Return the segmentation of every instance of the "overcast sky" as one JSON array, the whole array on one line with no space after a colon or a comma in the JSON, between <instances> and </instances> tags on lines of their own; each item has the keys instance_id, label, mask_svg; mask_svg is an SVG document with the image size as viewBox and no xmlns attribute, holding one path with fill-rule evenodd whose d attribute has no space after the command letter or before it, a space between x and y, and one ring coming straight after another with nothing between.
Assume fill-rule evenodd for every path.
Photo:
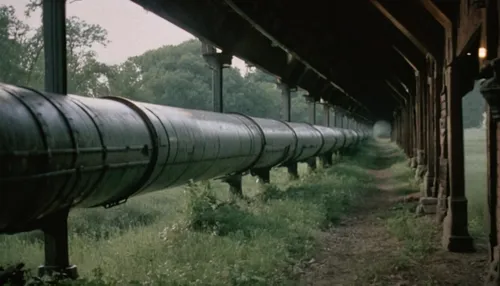
<instances>
[{"instance_id":1,"label":"overcast sky","mask_svg":"<svg viewBox=\"0 0 500 286\"><path fill-rule=\"evenodd\" d=\"M178 44L186 40L194 38L194 36L150 12L146 12L143 8L128 0L80 0L67 5L67 17L76 16L92 24L98 24L108 31L108 38L110 42L106 47L97 46L95 49L100 60L109 64L114 64L122 62L131 56L139 55L148 50L158 48L164 45L173 45ZM25 22L33 26L39 26L41 23L40 13L32 15L29 19L24 16L25 5L30 1L26 0L0 0L0 4L12 5L16 10L17 16ZM233 58L233 65L243 70L245 69L245 65L243 61Z\"/></svg>"}]
</instances>

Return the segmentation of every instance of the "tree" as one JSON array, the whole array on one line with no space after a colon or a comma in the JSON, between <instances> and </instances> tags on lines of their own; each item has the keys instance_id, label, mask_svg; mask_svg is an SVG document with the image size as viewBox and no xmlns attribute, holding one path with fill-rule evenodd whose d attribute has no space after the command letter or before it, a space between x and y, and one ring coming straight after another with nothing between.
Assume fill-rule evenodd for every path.
<instances>
[{"instance_id":1,"label":"tree","mask_svg":"<svg viewBox=\"0 0 500 286\"><path fill-rule=\"evenodd\" d=\"M42 27L32 30L15 17L15 11L13 7L7 6L0 6L0 49L5 54L0 61L0 80L14 84L30 86L41 90L44 85L44 65L43 34ZM107 32L98 25L89 24L75 16L66 20L67 42L68 86L68 92L91 96L96 96L107 91L106 77L112 71L108 66L98 61L92 47L97 44L106 45L107 41ZM27 6L26 15L40 7L40 2L32 1Z\"/></svg>"},{"instance_id":2,"label":"tree","mask_svg":"<svg viewBox=\"0 0 500 286\"><path fill-rule=\"evenodd\" d=\"M120 95L135 99L154 103L194 109L212 110L213 97L211 88L212 82L212 76L211 71L201 54L201 43L197 40L190 40L175 46L165 46L145 53L139 56L129 58L125 63L113 67L114 72L109 81L112 94ZM280 93L276 86L276 78L261 71L257 71L247 74L244 78L235 68L225 68L223 75L223 91L225 112L237 112L259 117L267 117L279 119L281 102ZM294 109L294 114L298 113L297 117L304 117L304 111L301 104L299 109ZM304 101L301 97L293 101Z\"/></svg>"},{"instance_id":3,"label":"tree","mask_svg":"<svg viewBox=\"0 0 500 286\"><path fill-rule=\"evenodd\" d=\"M27 43L27 34L30 28L15 17L15 9L11 6L4 6L0 6L0 49L2 52L2 57L0 57L0 78L2 81L14 84L25 84L26 70L27 61L25 56L28 45Z\"/></svg>"},{"instance_id":4,"label":"tree","mask_svg":"<svg viewBox=\"0 0 500 286\"><path fill-rule=\"evenodd\" d=\"M66 20L67 42L68 92L88 96L117 95L141 101L194 109L212 110L212 73L201 54L201 43L197 40L190 40L174 46L165 46L128 59L122 64L110 66L98 61L96 53L92 49L94 45L104 45L108 44L106 31L98 25L89 24L75 16ZM33 31L14 16L14 8L2 6L0 10L0 48L9 56L0 58L0 81L42 89L44 84L44 66L43 33L41 26ZM237 112L259 117L280 118L281 102L281 93L277 86L275 77L259 70L249 73L243 77L236 68L224 68L223 85L224 103L226 112ZM307 121L306 103L302 97L293 92L292 97L293 104L292 117L294 121ZM40 8L40 1L31 0L27 7L26 14Z\"/></svg>"}]
</instances>

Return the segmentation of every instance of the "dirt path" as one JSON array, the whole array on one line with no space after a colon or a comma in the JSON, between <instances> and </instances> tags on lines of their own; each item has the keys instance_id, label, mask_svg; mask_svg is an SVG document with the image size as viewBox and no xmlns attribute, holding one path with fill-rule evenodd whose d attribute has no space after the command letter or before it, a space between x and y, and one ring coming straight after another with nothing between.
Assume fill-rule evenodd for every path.
<instances>
[{"instance_id":1,"label":"dirt path","mask_svg":"<svg viewBox=\"0 0 500 286\"><path fill-rule=\"evenodd\" d=\"M321 234L322 250L305 272L301 281L304 285L438 285L482 285L481 281L485 267L486 254L483 249L474 254L455 254L437 250L426 257L423 262L404 269L397 263L403 247L401 242L388 231L387 224L387 217L398 201L402 201L403 197L396 191L409 183L396 181L392 175L391 166L384 169L368 171L376 178L376 185L380 193L370 198L362 208L344 220L340 227L335 228ZM378 160L391 162L395 153L395 148L387 144L380 143L376 145L379 155ZM418 219L429 220L429 227L435 226L432 216ZM436 237L436 245L440 241Z\"/></svg>"}]
</instances>

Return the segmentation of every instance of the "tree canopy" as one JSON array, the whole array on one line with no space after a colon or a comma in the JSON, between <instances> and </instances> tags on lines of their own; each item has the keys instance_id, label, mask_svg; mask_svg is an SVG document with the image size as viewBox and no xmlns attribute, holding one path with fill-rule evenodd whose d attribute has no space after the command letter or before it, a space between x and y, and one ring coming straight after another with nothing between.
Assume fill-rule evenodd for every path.
<instances>
[{"instance_id":1,"label":"tree canopy","mask_svg":"<svg viewBox=\"0 0 500 286\"><path fill-rule=\"evenodd\" d=\"M108 65L99 61L92 46L108 44L107 31L98 25L90 24L76 17L71 17L66 20L67 35L68 89L69 93L95 97L111 95L121 96L136 100L179 107L208 110L212 110L212 78L211 71L201 55L201 43L197 40L190 40L174 46L164 46L130 58L118 65ZM5 54L0 60L0 81L39 89L43 89L44 73L43 38L41 28L31 29L15 16L14 7L2 5L0 9L0 48ZM225 68L223 78L223 89L225 112L240 112L253 116L279 118L281 101L280 92L276 86L274 77L258 70L248 73L244 77L236 68ZM295 121L303 121L307 120L306 103L302 97L293 93L294 104L291 118ZM40 7L35 0L27 6L26 15Z\"/></svg>"}]
</instances>

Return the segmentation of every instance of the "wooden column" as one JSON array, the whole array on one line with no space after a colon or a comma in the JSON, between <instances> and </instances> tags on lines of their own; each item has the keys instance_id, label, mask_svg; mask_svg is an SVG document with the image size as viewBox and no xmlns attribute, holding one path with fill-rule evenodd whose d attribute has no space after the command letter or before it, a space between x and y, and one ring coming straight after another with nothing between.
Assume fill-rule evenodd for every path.
<instances>
[{"instance_id":1,"label":"wooden column","mask_svg":"<svg viewBox=\"0 0 500 286\"><path fill-rule=\"evenodd\" d=\"M403 143L406 156L410 157L411 158L410 148L411 150L411 141L412 141L410 129L411 128L410 119L411 121L410 111L413 105L411 104L411 100L410 98L410 103L405 109L403 115L403 124L402 128L403 134Z\"/></svg>"},{"instance_id":2,"label":"wooden column","mask_svg":"<svg viewBox=\"0 0 500 286\"><path fill-rule=\"evenodd\" d=\"M401 137L404 153L405 151L406 156L410 158L409 147L409 141L411 140L410 136L410 132L407 131L410 129L409 118L409 111L411 104L411 99L409 99L409 103L402 111L402 124L401 128L402 134L401 132L402 138Z\"/></svg>"},{"instance_id":3,"label":"wooden column","mask_svg":"<svg viewBox=\"0 0 500 286\"><path fill-rule=\"evenodd\" d=\"M434 152L434 181L433 196L438 197L440 186L440 155L442 151L441 144L441 104L442 78L442 72L441 65L436 62L435 65L435 82L433 104L434 108L433 111L434 125L433 136L432 140Z\"/></svg>"},{"instance_id":4,"label":"wooden column","mask_svg":"<svg viewBox=\"0 0 500 286\"><path fill-rule=\"evenodd\" d=\"M417 133L416 162L416 174L415 179L420 181L425 173L426 165L425 165L427 129L427 124L428 120L427 115L427 84L426 71L422 70L416 77L417 83L417 89L418 93L416 95L418 100L417 113Z\"/></svg>"},{"instance_id":5,"label":"wooden column","mask_svg":"<svg viewBox=\"0 0 500 286\"><path fill-rule=\"evenodd\" d=\"M403 132L402 132L404 124L403 123L403 116L404 108L402 109L400 109L398 113L398 143L399 147L403 149L404 151L403 142Z\"/></svg>"},{"instance_id":6,"label":"wooden column","mask_svg":"<svg viewBox=\"0 0 500 286\"><path fill-rule=\"evenodd\" d=\"M415 95L413 98L410 115L410 123L409 121L410 127L409 132L411 140L410 141L410 146L409 150L411 159L416 157L417 140L418 140L417 134L418 130L417 126L417 122L416 113L417 115L416 108L416 102L417 98ZM416 164L413 166L416 167Z\"/></svg>"},{"instance_id":7,"label":"wooden column","mask_svg":"<svg viewBox=\"0 0 500 286\"><path fill-rule=\"evenodd\" d=\"M421 127L421 102L422 98L421 93L422 93L421 78L420 73L417 72L415 76L416 81L415 92L415 103L414 101L415 106L414 111L415 109L415 126L416 130L415 135L415 147L413 151L415 152L415 156L414 160L418 161L417 160L418 152L421 147L422 130ZM415 166L416 168L417 163L416 161Z\"/></svg>"},{"instance_id":8,"label":"wooden column","mask_svg":"<svg viewBox=\"0 0 500 286\"><path fill-rule=\"evenodd\" d=\"M416 116L415 108L416 96L413 96L411 102L410 108L408 109L409 111L408 129L407 129L409 141L408 148L408 154L410 158L414 158L416 154L415 153L417 139L417 135Z\"/></svg>"},{"instance_id":9,"label":"wooden column","mask_svg":"<svg viewBox=\"0 0 500 286\"><path fill-rule=\"evenodd\" d=\"M500 275L499 271L500 261L500 250L498 244L499 238L498 219L500 216L500 211L498 210L499 200L498 192L499 186L498 158L500 157L499 139L500 133L500 104L496 103L490 99L487 108L487 174L488 190L487 194L488 208L488 223L489 245L489 260L490 264L487 281L490 283L486 285L500 285ZM489 91L494 96L494 89L488 88L488 83L482 85L481 91L484 95ZM500 99L500 89L496 88L496 97ZM500 85L500 79L497 79L497 84Z\"/></svg>"},{"instance_id":10,"label":"wooden column","mask_svg":"<svg viewBox=\"0 0 500 286\"><path fill-rule=\"evenodd\" d=\"M483 78L489 78L482 85L480 90L487 102L487 170L488 194L487 198L488 204L488 222L489 244L489 263L490 265L486 285L500 285L500 248L498 244L500 236L500 231L498 225L500 214L499 206L500 178L499 157L500 159L500 64L499 60L500 46L500 41L498 31L500 19L500 7L498 1L489 0L483 10L483 28L480 45L487 48L487 57L483 60L488 62L488 67L482 70L487 72L481 76ZM485 61L480 64L485 65Z\"/></svg>"},{"instance_id":11,"label":"wooden column","mask_svg":"<svg viewBox=\"0 0 500 286\"><path fill-rule=\"evenodd\" d=\"M393 118L391 124L391 141L394 142L398 142L396 141L397 135L397 115L395 111L393 114Z\"/></svg>"},{"instance_id":12,"label":"wooden column","mask_svg":"<svg viewBox=\"0 0 500 286\"><path fill-rule=\"evenodd\" d=\"M462 97L467 91L460 90L460 71L467 68L461 57L455 57L448 66L446 72L446 84L448 88L447 108L448 112L447 129L448 136L447 141L449 156L448 167L450 190L447 200L448 208L443 223L443 233L442 242L444 247L448 250L454 252L469 252L474 251L473 240L468 231L468 217L467 200L465 195L464 164L464 149L463 134L462 111Z\"/></svg>"},{"instance_id":13,"label":"wooden column","mask_svg":"<svg viewBox=\"0 0 500 286\"><path fill-rule=\"evenodd\" d=\"M400 111L397 111L396 114L395 123L396 135L395 139L396 143L399 147L401 147L400 138Z\"/></svg>"},{"instance_id":14,"label":"wooden column","mask_svg":"<svg viewBox=\"0 0 500 286\"><path fill-rule=\"evenodd\" d=\"M434 197L435 164L436 148L434 147L435 143L435 131L437 118L436 117L434 110L436 108L435 103L436 92L435 67L435 62L433 58L428 57L428 74L428 98L427 121L428 123L427 138L426 142L427 146L426 150L427 168L427 172L425 178L425 193L427 197Z\"/></svg>"}]
</instances>

